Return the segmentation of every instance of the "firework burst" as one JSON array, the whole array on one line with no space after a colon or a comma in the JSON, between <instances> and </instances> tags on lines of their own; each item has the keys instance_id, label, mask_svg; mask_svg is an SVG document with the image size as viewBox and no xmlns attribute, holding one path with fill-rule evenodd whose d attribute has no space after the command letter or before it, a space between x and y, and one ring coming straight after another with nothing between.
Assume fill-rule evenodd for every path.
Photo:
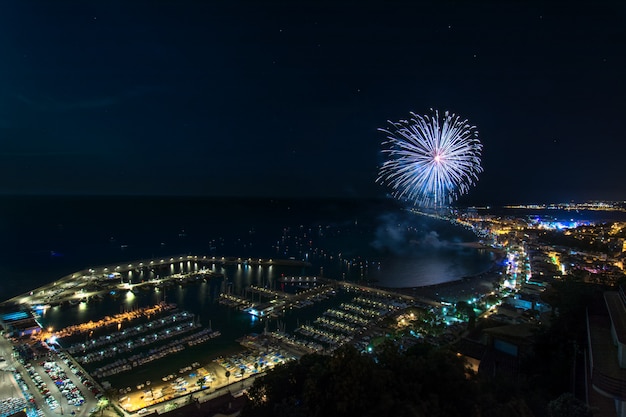
<instances>
[{"instance_id":1,"label":"firework burst","mask_svg":"<svg viewBox=\"0 0 626 417\"><path fill-rule=\"evenodd\" d=\"M477 175L482 172L481 161L482 146L475 126L470 125L468 121L446 111L441 119L438 111L434 111L432 116L422 116L411 113L411 120L389 121L390 129L378 129L388 136L383 143L383 152L388 158L381 166L376 182L390 187L394 196L399 199L411 201L418 206L437 207L448 205L467 192L478 179Z\"/></svg>"}]
</instances>

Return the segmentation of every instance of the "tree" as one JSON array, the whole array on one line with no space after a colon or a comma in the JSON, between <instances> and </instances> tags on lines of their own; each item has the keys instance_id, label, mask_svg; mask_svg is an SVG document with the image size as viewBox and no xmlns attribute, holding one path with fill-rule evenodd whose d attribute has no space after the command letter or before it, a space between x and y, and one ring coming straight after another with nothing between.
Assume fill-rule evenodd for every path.
<instances>
[{"instance_id":1,"label":"tree","mask_svg":"<svg viewBox=\"0 0 626 417\"><path fill-rule=\"evenodd\" d=\"M408 353L400 353L392 344L383 344L376 358L361 353L351 346L345 346L334 352L332 356L306 355L297 362L292 362L276 367L261 378L256 379L249 392L251 400L242 411L241 416L299 415L304 416L359 416L450 415L478 415L479 405L476 404L479 388L473 375L468 371L462 358L449 351L436 348L412 350Z\"/></svg>"},{"instance_id":2,"label":"tree","mask_svg":"<svg viewBox=\"0 0 626 417\"><path fill-rule=\"evenodd\" d=\"M585 403L577 399L570 393L564 393L557 398L549 402L547 408L549 417L592 417L593 413Z\"/></svg>"}]
</instances>

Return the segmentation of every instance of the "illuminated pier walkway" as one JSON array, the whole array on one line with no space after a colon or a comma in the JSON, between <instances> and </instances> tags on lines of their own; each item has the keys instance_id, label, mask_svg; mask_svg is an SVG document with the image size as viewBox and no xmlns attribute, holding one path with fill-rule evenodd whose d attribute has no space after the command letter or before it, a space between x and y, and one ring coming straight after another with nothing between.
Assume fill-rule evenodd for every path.
<instances>
[{"instance_id":1,"label":"illuminated pier walkway","mask_svg":"<svg viewBox=\"0 0 626 417\"><path fill-rule=\"evenodd\" d=\"M147 259L130 262L100 266L78 271L55 280L50 283L35 289L27 293L13 297L0 303L0 307L15 305L27 305L31 306L60 304L64 302L77 303L86 298L115 289L132 289L137 286L146 285L156 285L174 279L180 280L199 275L208 277L221 275L204 267L214 265L293 266L300 267L309 267L310 263L296 260L229 257L215 257L191 255L183 255L166 258ZM91 291L87 288L96 282L101 283L108 281L107 288L97 291ZM147 279L142 279L143 274L155 271L155 278ZM187 269L187 273L175 273L176 267L181 271Z\"/></svg>"}]
</instances>

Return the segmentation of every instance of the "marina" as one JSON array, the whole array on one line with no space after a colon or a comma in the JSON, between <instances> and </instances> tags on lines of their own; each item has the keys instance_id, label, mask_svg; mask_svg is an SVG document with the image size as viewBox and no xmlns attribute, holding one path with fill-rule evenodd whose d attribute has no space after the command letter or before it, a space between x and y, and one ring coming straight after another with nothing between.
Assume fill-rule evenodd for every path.
<instances>
[{"instance_id":1,"label":"marina","mask_svg":"<svg viewBox=\"0 0 626 417\"><path fill-rule=\"evenodd\" d=\"M81 271L2 303L3 310L29 310L37 324L27 339L14 339L31 358L45 357L43 368L54 368L54 363L67 361L69 367L87 378L98 394L115 391L117 404L128 413L157 407L194 394L204 396L235 384L243 384L274 366L310 353L329 353L347 343L356 343L375 325L398 310L415 304L411 297L315 276L291 274L295 262L267 261L206 260L202 257L188 256L156 261L157 267L143 268L146 264L155 265L154 260L128 263L126 267L108 266ZM261 278L235 290L227 268L235 268L235 273L245 273ZM77 395L68 406L80 400L83 394L69 387ZM271 269L275 277L270 280L262 276ZM204 300L199 304L190 298L196 296ZM55 404L50 398L48 408L53 411ZM85 385L87 396L96 395ZM35 348L35 344L46 347L48 351Z\"/></svg>"}]
</instances>

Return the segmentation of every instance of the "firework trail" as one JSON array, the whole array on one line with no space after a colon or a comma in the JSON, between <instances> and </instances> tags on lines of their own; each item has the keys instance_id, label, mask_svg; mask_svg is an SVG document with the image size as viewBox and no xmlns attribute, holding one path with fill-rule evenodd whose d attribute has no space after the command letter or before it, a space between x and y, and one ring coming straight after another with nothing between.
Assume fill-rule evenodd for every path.
<instances>
[{"instance_id":1,"label":"firework trail","mask_svg":"<svg viewBox=\"0 0 626 417\"><path fill-rule=\"evenodd\" d=\"M437 110L432 116L422 116L411 113L411 120L389 121L390 129L378 129L386 134L387 138L383 143L383 152L388 158L381 166L376 182L390 187L394 196L399 199L411 201L417 205L428 207L446 206L468 191L478 178L477 175L482 172L481 161L481 152L482 148L476 128L454 114L446 112L441 119Z\"/></svg>"}]
</instances>

